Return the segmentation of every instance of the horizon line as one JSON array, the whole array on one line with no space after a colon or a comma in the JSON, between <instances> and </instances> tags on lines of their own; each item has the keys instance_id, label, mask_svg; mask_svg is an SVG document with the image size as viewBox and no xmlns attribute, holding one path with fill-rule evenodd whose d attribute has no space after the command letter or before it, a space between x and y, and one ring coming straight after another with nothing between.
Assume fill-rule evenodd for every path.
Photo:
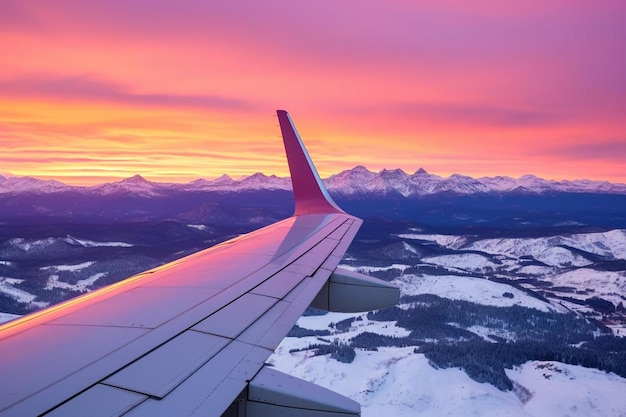
<instances>
[{"instance_id":1,"label":"horizon line","mask_svg":"<svg viewBox=\"0 0 626 417\"><path fill-rule=\"evenodd\" d=\"M136 173L126 177L112 176L89 176L85 177L71 176L64 177L54 176L16 175L9 172L0 172L0 176L6 179L13 178L31 178L42 181L55 181L67 186L88 188L117 183L137 177L151 183L160 184L189 184L200 180L204 180L210 182L215 181L225 176L237 182L259 174L269 178L273 177L281 179L288 179L290 175L280 176L273 173L269 174L259 171L251 174L235 177L225 173L215 177L198 177L188 180L183 180L181 175L181 181L162 179L149 179L149 176L140 173ZM585 178L566 178L558 179L541 177L531 173L527 173L517 177L499 174L495 175L484 175L479 177L458 173L453 173L447 176L440 175L429 171L421 167L410 173L405 171L401 168L383 168L377 171L371 170L363 165L358 164L352 168L343 170L321 178L325 180L345 172L354 170L358 168L365 168L369 173L379 174L384 171L400 171L406 175L411 176L415 175L421 171L429 175L445 179L458 175L474 179L489 178L493 179L499 177L517 180L530 176L544 181L565 182L588 181L596 183L607 183L615 185L626 185L626 182L615 182L605 179L598 180ZM102 182L79 182L66 181L71 178L89 178L93 179L97 178L101 178Z\"/></svg>"}]
</instances>

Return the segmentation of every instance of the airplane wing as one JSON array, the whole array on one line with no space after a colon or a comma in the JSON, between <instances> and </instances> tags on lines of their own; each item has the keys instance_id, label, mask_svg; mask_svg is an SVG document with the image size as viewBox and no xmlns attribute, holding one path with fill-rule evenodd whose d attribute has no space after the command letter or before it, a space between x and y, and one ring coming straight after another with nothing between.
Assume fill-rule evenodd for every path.
<instances>
[{"instance_id":1,"label":"airplane wing","mask_svg":"<svg viewBox=\"0 0 626 417\"><path fill-rule=\"evenodd\" d=\"M287 112L279 110L278 115L292 179L296 206L292 217L96 291L0 326L0 416L231 416L353 416L361 414L358 403L323 388L281 373L264 364L266 360L309 305L332 311L365 311L398 303L399 290L385 282L336 267L362 224L360 220L342 211L327 193Z\"/></svg>"}]
</instances>

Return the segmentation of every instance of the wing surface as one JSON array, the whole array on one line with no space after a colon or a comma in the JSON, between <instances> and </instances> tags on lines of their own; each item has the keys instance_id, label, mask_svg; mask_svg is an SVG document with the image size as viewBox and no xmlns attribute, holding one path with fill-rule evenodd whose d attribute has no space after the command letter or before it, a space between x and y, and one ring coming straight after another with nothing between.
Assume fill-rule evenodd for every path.
<instances>
[{"instance_id":1,"label":"wing surface","mask_svg":"<svg viewBox=\"0 0 626 417\"><path fill-rule=\"evenodd\" d=\"M345 274L337 266L361 224L361 220L345 213L328 196L288 114L279 110L278 114L293 181L296 207L294 216L266 227L72 300L0 326L0 416L161 416L278 415L276 407L290 415L312 415L353 416L359 413L358 404L328 391L264 367L264 363L308 306L312 304L330 310L344 304L343 289L349 288L353 304L355 298L364 300L358 307L380 304L379 295L389 304L397 300L397 289L362 276Z\"/></svg>"}]
</instances>

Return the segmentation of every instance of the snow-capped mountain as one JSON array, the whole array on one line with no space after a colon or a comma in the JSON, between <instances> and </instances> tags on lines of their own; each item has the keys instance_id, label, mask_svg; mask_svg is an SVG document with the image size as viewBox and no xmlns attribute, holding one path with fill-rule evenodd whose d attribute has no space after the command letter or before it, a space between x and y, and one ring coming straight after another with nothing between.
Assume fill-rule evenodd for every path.
<instances>
[{"instance_id":1,"label":"snow-capped mountain","mask_svg":"<svg viewBox=\"0 0 626 417\"><path fill-rule=\"evenodd\" d=\"M516 179L504 176L488 177L483 177L476 180L488 187L492 191L505 191L522 190L539 193L549 191L607 193L611 193L622 194L626 192L626 184L616 184L605 181L593 181L584 179L571 181L567 180L558 181L552 180L547 180L528 174Z\"/></svg>"},{"instance_id":2,"label":"snow-capped mountain","mask_svg":"<svg viewBox=\"0 0 626 417\"><path fill-rule=\"evenodd\" d=\"M503 176L475 178L458 174L454 174L445 178L428 172L421 168L411 175L399 169L387 170L373 172L362 166L357 167L331 176L324 181L330 192L342 196L350 196L371 194L384 195L398 195L406 197L434 195L440 193L452 193L466 195L480 193L506 193L513 192L536 193L557 192L615 194L626 194L626 184L618 184L605 181L577 180L571 181L567 180L559 181L542 179L532 175L525 175L517 179ZM68 191L73 191L91 195L133 194L146 197L156 196L172 191L208 191L235 192L249 190L291 190L291 182L289 178L257 173L237 180L225 175L212 180L200 179L184 184L151 182L138 175L116 182L88 187L69 186L54 180L41 180L29 177L0 177L0 194L19 193L30 193L47 194Z\"/></svg>"},{"instance_id":3,"label":"snow-capped mountain","mask_svg":"<svg viewBox=\"0 0 626 417\"><path fill-rule=\"evenodd\" d=\"M25 192L46 193L50 193L62 191L70 187L56 180L42 180L31 177L13 177L15 176L5 177L0 174L0 193L18 193Z\"/></svg>"},{"instance_id":4,"label":"snow-capped mountain","mask_svg":"<svg viewBox=\"0 0 626 417\"><path fill-rule=\"evenodd\" d=\"M235 191L246 190L273 189L284 190L290 190L292 187L290 178L283 178L273 175L267 176L261 173L257 173L252 175L244 177L238 181L235 181L230 188L230 189Z\"/></svg>"},{"instance_id":5,"label":"snow-capped mountain","mask_svg":"<svg viewBox=\"0 0 626 417\"><path fill-rule=\"evenodd\" d=\"M143 196L154 196L159 194L159 190L166 187L167 185L148 181L138 174L134 176L117 182L105 184L88 188L89 192L101 195L118 194L133 194Z\"/></svg>"},{"instance_id":6,"label":"snow-capped mountain","mask_svg":"<svg viewBox=\"0 0 626 417\"><path fill-rule=\"evenodd\" d=\"M346 196L369 193L386 194L395 192L405 197L431 195L446 192L461 194L516 192L542 193L552 191L582 193L603 193L626 194L626 184L615 184L604 181L578 180L572 181L556 181L542 179L532 175L526 175L517 179L503 176L475 178L458 174L454 174L446 178L429 173L422 168L410 175L399 169L391 170L382 170L377 173L368 170L363 165L332 176L325 181L329 191Z\"/></svg>"}]
</instances>

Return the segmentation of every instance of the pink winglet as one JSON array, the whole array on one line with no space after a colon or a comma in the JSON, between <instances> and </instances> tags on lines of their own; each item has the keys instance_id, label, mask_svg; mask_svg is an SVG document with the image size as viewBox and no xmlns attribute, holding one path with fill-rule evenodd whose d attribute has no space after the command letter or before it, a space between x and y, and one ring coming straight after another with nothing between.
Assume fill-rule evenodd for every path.
<instances>
[{"instance_id":1,"label":"pink winglet","mask_svg":"<svg viewBox=\"0 0 626 417\"><path fill-rule=\"evenodd\" d=\"M302 141L288 113L282 109L277 111L292 180L295 202L295 210L294 215L316 214L323 213L345 213L336 204L328 193L318 174Z\"/></svg>"}]
</instances>

